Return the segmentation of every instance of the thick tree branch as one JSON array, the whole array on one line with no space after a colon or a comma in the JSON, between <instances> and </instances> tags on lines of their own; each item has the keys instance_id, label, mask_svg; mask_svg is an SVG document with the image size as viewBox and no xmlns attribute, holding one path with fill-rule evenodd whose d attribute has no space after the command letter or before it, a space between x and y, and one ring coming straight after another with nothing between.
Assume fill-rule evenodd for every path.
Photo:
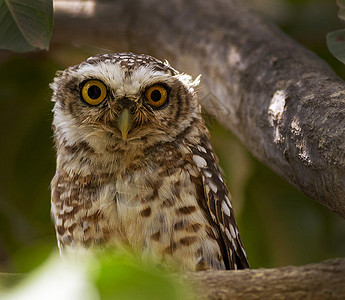
<instances>
[{"instance_id":1,"label":"thick tree branch","mask_svg":"<svg viewBox=\"0 0 345 300\"><path fill-rule=\"evenodd\" d=\"M239 299L254 300L263 299L268 300L283 299L287 300L312 299L320 299L324 300L331 299L345 299L345 259L337 259L323 262L318 264L314 264L298 267L292 267L292 266L274 269L243 270L239 271L233 271L201 272L185 275L181 281L190 283L198 295L198 299L229 299L234 300Z\"/></svg>"},{"instance_id":2,"label":"thick tree branch","mask_svg":"<svg viewBox=\"0 0 345 300\"><path fill-rule=\"evenodd\" d=\"M202 96L203 104L210 113L235 133L254 155L296 186L307 195L323 204L327 208L345 217L345 85L328 66L311 52L300 46L276 28L245 8L242 0L187 1L179 0L169 1L147 0L143 1L121 0L112 2L72 1L55 0L55 28L53 36L53 45L70 41L76 43L97 45L117 52L122 51L144 52L162 59L166 58L176 67L194 75L202 74L202 82L207 92Z\"/></svg>"}]
</instances>

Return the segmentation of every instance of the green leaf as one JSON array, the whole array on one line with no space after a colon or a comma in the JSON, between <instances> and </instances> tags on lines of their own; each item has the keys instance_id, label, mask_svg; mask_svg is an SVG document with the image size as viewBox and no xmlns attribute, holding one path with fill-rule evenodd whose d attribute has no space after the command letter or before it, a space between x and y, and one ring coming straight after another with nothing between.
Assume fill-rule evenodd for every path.
<instances>
[{"instance_id":1,"label":"green leaf","mask_svg":"<svg viewBox=\"0 0 345 300\"><path fill-rule=\"evenodd\" d=\"M43 49L48 50L53 24L53 7L52 0L37 0L33 1L21 0L0 0L0 49L5 49L20 52L24 52Z\"/></svg>"},{"instance_id":2,"label":"green leaf","mask_svg":"<svg viewBox=\"0 0 345 300\"><path fill-rule=\"evenodd\" d=\"M172 300L182 299L187 300L196 298L188 283L184 284L177 279L178 274L165 269L154 266L150 262L144 263L129 253L117 251L110 253L85 253L65 254L63 260L55 252L41 265L29 273L23 274L16 274L0 273L0 300L23 299L24 294L26 299L49 299L49 297L42 298L43 293L54 291L54 299L110 300L115 299L137 300L148 299L153 300L157 299Z\"/></svg>"},{"instance_id":3,"label":"green leaf","mask_svg":"<svg viewBox=\"0 0 345 300\"><path fill-rule=\"evenodd\" d=\"M102 300L113 299L129 299L133 300L150 299L163 299L167 300L188 299L192 299L192 293L174 279L171 272L167 269L156 267L153 261L144 263L126 253L116 252L109 255L104 255L98 256L98 263L93 266L89 267L89 273L91 276L91 282L94 282L100 294Z\"/></svg>"},{"instance_id":4,"label":"green leaf","mask_svg":"<svg viewBox=\"0 0 345 300\"><path fill-rule=\"evenodd\" d=\"M15 273L0 273L0 289L9 287L14 286L14 285L19 283L24 277L24 275L23 274Z\"/></svg>"},{"instance_id":5,"label":"green leaf","mask_svg":"<svg viewBox=\"0 0 345 300\"><path fill-rule=\"evenodd\" d=\"M345 64L345 29L341 29L341 30L334 31L327 34L327 44L328 48L333 55L339 60L343 63Z\"/></svg>"}]
</instances>

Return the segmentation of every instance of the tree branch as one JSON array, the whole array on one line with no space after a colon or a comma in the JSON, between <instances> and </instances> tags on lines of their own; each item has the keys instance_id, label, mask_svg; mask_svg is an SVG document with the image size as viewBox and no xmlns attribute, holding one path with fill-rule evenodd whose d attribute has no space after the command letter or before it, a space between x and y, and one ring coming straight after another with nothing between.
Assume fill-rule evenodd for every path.
<instances>
[{"instance_id":1,"label":"tree branch","mask_svg":"<svg viewBox=\"0 0 345 300\"><path fill-rule=\"evenodd\" d=\"M299 267L292 266L274 269L243 270L237 271L222 271L200 272L184 275L180 280L186 284L191 284L199 298L197 299L244 299L248 300L269 299L290 299L294 300L305 299L321 299L325 300L330 299L345 299L345 259L335 259L316 264L312 264Z\"/></svg>"},{"instance_id":2,"label":"tree branch","mask_svg":"<svg viewBox=\"0 0 345 300\"><path fill-rule=\"evenodd\" d=\"M245 7L242 0L187 1L179 0L170 1L148 0L143 1L121 0L112 2L72 1L55 0L55 29L53 35L53 46L68 40L83 44L96 44L116 52L125 51L144 52L162 59L167 58L174 67L196 75L202 73L202 82L205 88L202 99L203 106L228 128L232 130L256 157L265 163L307 195L323 204L327 208L345 218L345 85L326 64L312 53L300 46L271 24L266 22Z\"/></svg>"}]
</instances>

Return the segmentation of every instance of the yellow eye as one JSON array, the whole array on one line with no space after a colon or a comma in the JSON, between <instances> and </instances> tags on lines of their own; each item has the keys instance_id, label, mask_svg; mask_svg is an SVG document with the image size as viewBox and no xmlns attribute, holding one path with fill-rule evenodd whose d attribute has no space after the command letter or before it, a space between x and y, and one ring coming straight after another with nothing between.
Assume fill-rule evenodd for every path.
<instances>
[{"instance_id":1,"label":"yellow eye","mask_svg":"<svg viewBox=\"0 0 345 300\"><path fill-rule=\"evenodd\" d=\"M97 80L90 80L86 82L82 88L82 90L81 94L84 101L91 105L97 105L101 103L105 98L107 94L107 90L106 87L101 81Z\"/></svg>"},{"instance_id":2,"label":"yellow eye","mask_svg":"<svg viewBox=\"0 0 345 300\"><path fill-rule=\"evenodd\" d=\"M163 106L166 103L168 96L167 90L162 86L160 85L155 85L151 87L146 91L146 97L150 105L155 108L159 108Z\"/></svg>"}]
</instances>

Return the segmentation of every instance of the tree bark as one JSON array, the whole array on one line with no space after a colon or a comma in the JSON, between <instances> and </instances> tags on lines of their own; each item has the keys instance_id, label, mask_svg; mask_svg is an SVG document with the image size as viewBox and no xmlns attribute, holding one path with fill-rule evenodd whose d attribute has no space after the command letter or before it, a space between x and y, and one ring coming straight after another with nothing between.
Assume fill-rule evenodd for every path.
<instances>
[{"instance_id":1,"label":"tree bark","mask_svg":"<svg viewBox=\"0 0 345 300\"><path fill-rule=\"evenodd\" d=\"M263 299L268 300L274 300L289 299L293 300L306 299L312 300L345 299L345 259L335 259L316 264L312 264L299 267L294 267L290 266L276 269L262 269L252 270L205 272L199 272L186 275L179 279L181 282L190 284L194 290L198 299L229 299L234 300L238 299L255 300Z\"/></svg>"},{"instance_id":2,"label":"tree bark","mask_svg":"<svg viewBox=\"0 0 345 300\"><path fill-rule=\"evenodd\" d=\"M310 197L321 203L330 210L345 218L345 85L323 61L288 37L273 25L265 21L245 7L242 0L185 1L181 0L168 1L148 0L143 1L119 0L113 2L75 1L55 0L55 26L52 46L69 41L86 45L92 44L116 52L126 51L143 52L169 61L176 68L194 75L202 74L203 91L200 92L202 105L231 131L235 133L254 155Z\"/></svg>"}]
</instances>

